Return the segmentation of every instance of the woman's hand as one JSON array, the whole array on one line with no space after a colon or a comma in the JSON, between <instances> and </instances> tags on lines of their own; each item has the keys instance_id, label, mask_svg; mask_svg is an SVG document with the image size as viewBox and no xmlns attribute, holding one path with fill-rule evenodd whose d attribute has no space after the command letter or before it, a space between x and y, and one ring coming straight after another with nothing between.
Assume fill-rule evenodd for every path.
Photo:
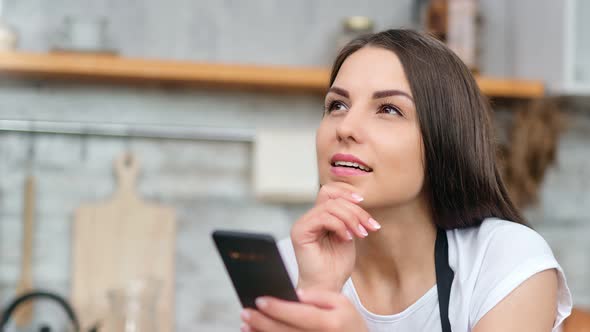
<instances>
[{"instance_id":1,"label":"woman's hand","mask_svg":"<svg viewBox=\"0 0 590 332\"><path fill-rule=\"evenodd\" d=\"M312 289L303 291L298 289L300 303L287 301L269 297L263 297L256 300L257 310L245 309L241 315L243 323L241 332L290 332L302 331L311 332L315 331L328 332L334 331L343 332L366 332L367 328L364 321L356 309L348 299L340 293Z\"/></svg>"},{"instance_id":2,"label":"woman's hand","mask_svg":"<svg viewBox=\"0 0 590 332\"><path fill-rule=\"evenodd\" d=\"M353 237L363 238L367 236L369 231L375 231L380 228L379 224L364 210L358 204L364 199L355 193L332 184L322 186L318 194L316 205L294 224L291 231L291 237L299 269L299 275L298 288L318 288L336 292L340 292L342 287L351 274L355 263L355 251Z\"/></svg>"}]
</instances>

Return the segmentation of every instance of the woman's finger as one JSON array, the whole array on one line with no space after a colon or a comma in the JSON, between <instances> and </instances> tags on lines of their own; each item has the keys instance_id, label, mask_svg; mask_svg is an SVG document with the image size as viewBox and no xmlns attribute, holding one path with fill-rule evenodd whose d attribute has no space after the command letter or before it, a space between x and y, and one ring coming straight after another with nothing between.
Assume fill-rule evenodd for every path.
<instances>
[{"instance_id":1,"label":"woman's finger","mask_svg":"<svg viewBox=\"0 0 590 332\"><path fill-rule=\"evenodd\" d=\"M256 310L248 309L244 309L241 314L241 318L247 326L245 330L264 332L297 332L297 330L292 327L271 318Z\"/></svg>"},{"instance_id":2,"label":"woman's finger","mask_svg":"<svg viewBox=\"0 0 590 332\"><path fill-rule=\"evenodd\" d=\"M240 331L243 332L260 332L257 330L252 328L249 324L245 323L242 323L241 328L240 326Z\"/></svg>"},{"instance_id":3,"label":"woman's finger","mask_svg":"<svg viewBox=\"0 0 590 332\"><path fill-rule=\"evenodd\" d=\"M307 231L310 235L310 240L315 241L318 235L323 235L327 231L335 233L338 237L345 241L349 241L352 240L352 233L348 230L347 225L338 218L331 214L327 212L321 212L310 218L306 221L306 225Z\"/></svg>"},{"instance_id":4,"label":"woman's finger","mask_svg":"<svg viewBox=\"0 0 590 332\"><path fill-rule=\"evenodd\" d=\"M365 238L368 234L367 230L363 227L358 218L353 212L343 207L341 203L337 201L332 199L324 203L326 212L338 219L341 222L346 225L347 229L360 238Z\"/></svg>"},{"instance_id":5,"label":"woman's finger","mask_svg":"<svg viewBox=\"0 0 590 332\"><path fill-rule=\"evenodd\" d=\"M329 309L333 309L339 306L345 299L344 295L340 294L340 293L328 291L320 289L298 289L297 294L300 302L316 306L320 308Z\"/></svg>"},{"instance_id":6,"label":"woman's finger","mask_svg":"<svg viewBox=\"0 0 590 332\"><path fill-rule=\"evenodd\" d=\"M327 211L345 223L350 230L355 233L358 237L363 238L368 235L368 230L375 231L379 229L380 227L376 221L365 211L361 208L339 197L338 199L330 200L324 204Z\"/></svg>"},{"instance_id":7,"label":"woman's finger","mask_svg":"<svg viewBox=\"0 0 590 332\"><path fill-rule=\"evenodd\" d=\"M357 204L363 201L365 199L359 194L351 191L334 185L323 185L320 189L318 193L318 198L317 196L316 204L320 204L325 202L330 199L342 198L347 200L353 203Z\"/></svg>"},{"instance_id":8,"label":"woman's finger","mask_svg":"<svg viewBox=\"0 0 590 332\"><path fill-rule=\"evenodd\" d=\"M320 309L313 305L304 304L299 302L284 301L282 300L270 297L261 297L256 300L257 309L265 315L275 320L295 328L298 330L302 329L307 330L321 330L325 325L325 321L328 319L325 314L325 310Z\"/></svg>"},{"instance_id":9,"label":"woman's finger","mask_svg":"<svg viewBox=\"0 0 590 332\"><path fill-rule=\"evenodd\" d=\"M376 231L380 229L381 225L374 219L372 217L367 211L358 205L351 203L347 200L341 198L334 200L338 202L345 208L350 211L357 216L360 223L368 229Z\"/></svg>"},{"instance_id":10,"label":"woman's finger","mask_svg":"<svg viewBox=\"0 0 590 332\"><path fill-rule=\"evenodd\" d=\"M324 213L319 217L324 225L326 229L338 235L342 240L347 241L352 241L353 237L351 232L341 220L331 214L327 213Z\"/></svg>"}]
</instances>

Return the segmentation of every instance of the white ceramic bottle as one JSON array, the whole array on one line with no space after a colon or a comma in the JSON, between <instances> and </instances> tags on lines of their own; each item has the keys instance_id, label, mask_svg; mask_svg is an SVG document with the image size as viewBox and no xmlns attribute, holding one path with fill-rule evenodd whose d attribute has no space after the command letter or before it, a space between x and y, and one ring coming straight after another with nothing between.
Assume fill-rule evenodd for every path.
<instances>
[{"instance_id":1,"label":"white ceramic bottle","mask_svg":"<svg viewBox=\"0 0 590 332\"><path fill-rule=\"evenodd\" d=\"M477 67L476 54L476 32L477 4L476 0L449 0L448 7L448 21L447 44L463 61L467 66L473 70Z\"/></svg>"},{"instance_id":2,"label":"white ceramic bottle","mask_svg":"<svg viewBox=\"0 0 590 332\"><path fill-rule=\"evenodd\" d=\"M13 50L16 48L17 38L16 33L4 22L2 18L3 10L3 0L0 0L0 51L4 51Z\"/></svg>"}]
</instances>

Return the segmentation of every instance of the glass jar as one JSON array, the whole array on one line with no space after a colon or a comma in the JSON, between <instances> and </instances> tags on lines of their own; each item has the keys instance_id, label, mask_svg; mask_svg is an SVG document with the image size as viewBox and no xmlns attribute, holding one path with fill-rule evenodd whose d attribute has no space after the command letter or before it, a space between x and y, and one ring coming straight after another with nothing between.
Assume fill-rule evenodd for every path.
<instances>
[{"instance_id":1,"label":"glass jar","mask_svg":"<svg viewBox=\"0 0 590 332\"><path fill-rule=\"evenodd\" d=\"M152 279L130 281L126 287L112 290L107 293L110 305L110 313L106 323L108 327L106 330L113 332L158 332L157 307L159 293L161 286L161 282Z\"/></svg>"}]
</instances>

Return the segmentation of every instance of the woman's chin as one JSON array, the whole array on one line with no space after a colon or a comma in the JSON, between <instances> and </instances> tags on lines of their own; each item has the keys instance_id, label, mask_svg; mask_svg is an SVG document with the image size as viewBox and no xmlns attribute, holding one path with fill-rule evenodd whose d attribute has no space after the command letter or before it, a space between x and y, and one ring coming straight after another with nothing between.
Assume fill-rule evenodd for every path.
<instances>
[{"instance_id":1,"label":"woman's chin","mask_svg":"<svg viewBox=\"0 0 590 332\"><path fill-rule=\"evenodd\" d=\"M336 179L330 178L329 180L322 184L324 185L328 185L333 186L344 189L344 190L348 190L354 193L361 194L363 193L359 192L360 188L351 181L347 181L346 179Z\"/></svg>"}]
</instances>

